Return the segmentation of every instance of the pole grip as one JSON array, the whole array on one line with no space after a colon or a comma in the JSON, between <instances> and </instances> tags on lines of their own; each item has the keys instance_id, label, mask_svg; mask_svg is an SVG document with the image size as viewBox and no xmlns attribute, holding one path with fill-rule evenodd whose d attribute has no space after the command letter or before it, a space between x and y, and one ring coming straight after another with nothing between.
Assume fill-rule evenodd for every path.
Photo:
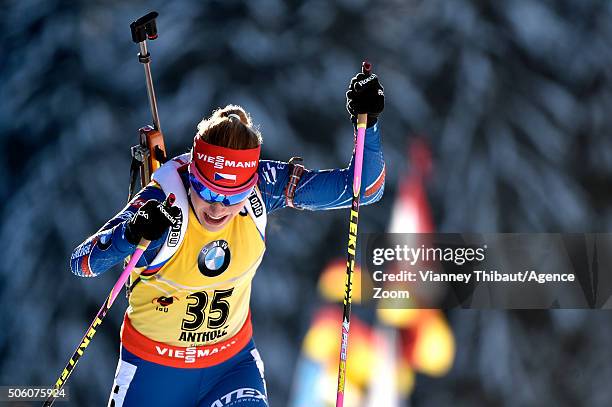
<instances>
[{"instance_id":1,"label":"pole grip","mask_svg":"<svg viewBox=\"0 0 612 407\"><path fill-rule=\"evenodd\" d=\"M372 69L373 67L372 65L369 61L365 60L362 63L362 73L368 75L372 73ZM366 126L367 124L367 114L358 114L357 119L357 126L358 130L361 126L359 125Z\"/></svg>"},{"instance_id":2,"label":"pole grip","mask_svg":"<svg viewBox=\"0 0 612 407\"><path fill-rule=\"evenodd\" d=\"M371 74L373 66L367 59L362 62L362 73L366 74L367 75Z\"/></svg>"},{"instance_id":3,"label":"pole grip","mask_svg":"<svg viewBox=\"0 0 612 407\"><path fill-rule=\"evenodd\" d=\"M357 133L355 151L355 160L353 184L353 193L355 196L359 196L361 185L364 145L365 137L365 133L367 125L367 114L357 114ZM362 73L369 75L372 71L372 64L365 59L362 63Z\"/></svg>"}]
</instances>

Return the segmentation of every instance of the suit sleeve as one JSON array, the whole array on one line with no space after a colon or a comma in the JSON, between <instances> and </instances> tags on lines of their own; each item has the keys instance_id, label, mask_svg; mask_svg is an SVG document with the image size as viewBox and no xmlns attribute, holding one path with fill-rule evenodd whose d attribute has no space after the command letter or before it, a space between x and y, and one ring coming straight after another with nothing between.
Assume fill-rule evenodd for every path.
<instances>
[{"instance_id":1,"label":"suit sleeve","mask_svg":"<svg viewBox=\"0 0 612 407\"><path fill-rule=\"evenodd\" d=\"M70 263L71 269L74 274L84 277L93 277L103 273L113 266L119 263L128 256L132 254L136 247L125 239L125 228L128 222L142 205L149 199L156 199L161 201L165 200L165 194L156 184L151 183L144 188L116 215L111 219L97 232L75 248L71 256ZM151 243L136 266L145 266L152 260L166 238L167 231L161 238Z\"/></svg>"},{"instance_id":2,"label":"suit sleeve","mask_svg":"<svg viewBox=\"0 0 612 407\"><path fill-rule=\"evenodd\" d=\"M324 210L350 207L352 200L352 189L354 166L354 151L348 167L340 169L312 170L305 169L295 189L293 201L293 206L299 209L316 210ZM360 194L361 204L367 205L380 200L384 192L385 166L381 143L378 123L366 130L364 149L362 182ZM262 160L259 167L259 180L258 185L269 213L287 206L287 187L290 181L292 166L287 163L278 161Z\"/></svg>"}]
</instances>

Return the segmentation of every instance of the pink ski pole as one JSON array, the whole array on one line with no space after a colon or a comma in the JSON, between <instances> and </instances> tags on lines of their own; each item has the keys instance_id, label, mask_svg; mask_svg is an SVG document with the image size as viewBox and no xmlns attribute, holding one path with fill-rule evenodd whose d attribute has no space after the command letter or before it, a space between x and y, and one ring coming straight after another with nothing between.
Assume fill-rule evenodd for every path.
<instances>
[{"instance_id":1,"label":"pink ski pole","mask_svg":"<svg viewBox=\"0 0 612 407\"><path fill-rule=\"evenodd\" d=\"M352 281L355 262L355 258L357 243L357 232L360 198L364 143L367 124L367 114L358 114L357 121L357 132L355 152L355 160L353 182L353 194L352 205L350 213L349 225L347 272L345 283L345 291L343 307L343 319L341 331L341 340L337 394L336 407L343 407L344 402L347 356L352 296ZM362 72L365 74L370 74L373 66L365 60L362 64Z\"/></svg>"},{"instance_id":2,"label":"pink ski pole","mask_svg":"<svg viewBox=\"0 0 612 407\"><path fill-rule=\"evenodd\" d=\"M47 407L51 407L62 388L70 376L76 365L95 334L98 327L103 321L108 311L121 291L126 282L137 263L151 242L145 239L141 239L137 246L128 263L114 285L106 301L105 301L87 330L73 354L55 384L50 394L42 406ZM170 194L167 198L164 204L171 207L175 200L174 194Z\"/></svg>"}]
</instances>

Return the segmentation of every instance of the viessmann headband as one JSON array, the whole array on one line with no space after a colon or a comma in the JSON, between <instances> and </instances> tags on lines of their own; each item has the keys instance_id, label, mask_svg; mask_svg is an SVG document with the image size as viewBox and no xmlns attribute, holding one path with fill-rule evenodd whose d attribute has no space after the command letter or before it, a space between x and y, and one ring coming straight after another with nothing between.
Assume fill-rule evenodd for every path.
<instances>
[{"instance_id":1,"label":"viessmann headband","mask_svg":"<svg viewBox=\"0 0 612 407\"><path fill-rule=\"evenodd\" d=\"M196 136L192 150L192 158L189 169L199 182L216 193L227 195L236 194L249 190L257 182L258 176L257 171L261 147L250 149L240 150L217 146L204 141Z\"/></svg>"}]
</instances>

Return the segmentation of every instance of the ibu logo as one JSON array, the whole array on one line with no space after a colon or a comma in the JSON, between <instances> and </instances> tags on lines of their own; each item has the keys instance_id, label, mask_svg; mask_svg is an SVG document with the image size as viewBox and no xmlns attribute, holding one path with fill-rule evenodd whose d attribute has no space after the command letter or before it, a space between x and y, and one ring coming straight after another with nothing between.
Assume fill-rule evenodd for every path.
<instances>
[{"instance_id":1,"label":"ibu logo","mask_svg":"<svg viewBox=\"0 0 612 407\"><path fill-rule=\"evenodd\" d=\"M198 257L198 266L199 270L204 276L211 277L216 277L223 273L229 266L231 259L231 254L229 248L228 242L224 240L216 240L206 244L200 251Z\"/></svg>"}]
</instances>

